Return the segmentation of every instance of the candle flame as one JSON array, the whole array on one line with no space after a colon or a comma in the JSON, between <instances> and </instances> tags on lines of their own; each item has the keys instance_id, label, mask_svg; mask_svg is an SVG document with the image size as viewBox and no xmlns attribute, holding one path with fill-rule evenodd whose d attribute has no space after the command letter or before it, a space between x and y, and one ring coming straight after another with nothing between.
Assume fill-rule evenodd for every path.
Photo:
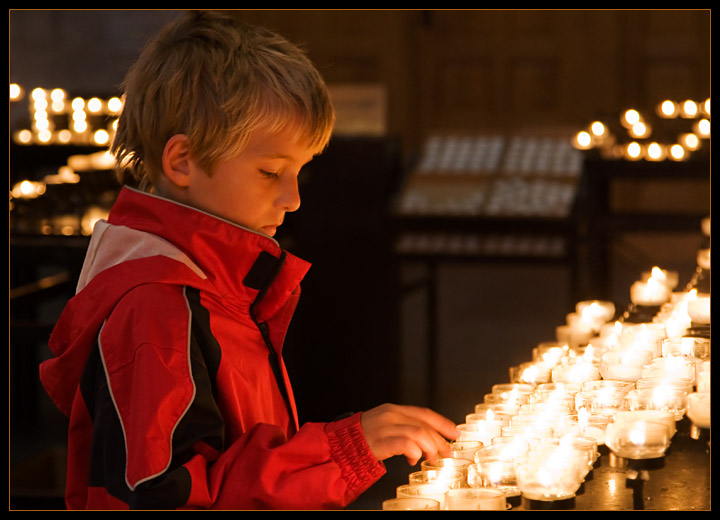
<instances>
[{"instance_id":1,"label":"candle flame","mask_svg":"<svg viewBox=\"0 0 720 520\"><path fill-rule=\"evenodd\" d=\"M629 439L633 444L638 445L643 445L645 442L645 431L641 428L633 428L629 433Z\"/></svg>"},{"instance_id":2,"label":"candle flame","mask_svg":"<svg viewBox=\"0 0 720 520\"><path fill-rule=\"evenodd\" d=\"M654 266L651 271L651 278L662 282L666 281L667 277L665 271L658 267L659 266Z\"/></svg>"},{"instance_id":3,"label":"candle flame","mask_svg":"<svg viewBox=\"0 0 720 520\"><path fill-rule=\"evenodd\" d=\"M492 409L488 409L486 413L486 420L489 421L493 421L494 419L494 413Z\"/></svg>"}]
</instances>

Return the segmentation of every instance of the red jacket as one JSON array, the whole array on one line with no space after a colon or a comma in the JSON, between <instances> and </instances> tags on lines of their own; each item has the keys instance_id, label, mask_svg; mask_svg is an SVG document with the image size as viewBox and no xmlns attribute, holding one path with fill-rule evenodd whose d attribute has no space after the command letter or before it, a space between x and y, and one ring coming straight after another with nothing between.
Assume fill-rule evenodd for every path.
<instances>
[{"instance_id":1,"label":"red jacket","mask_svg":"<svg viewBox=\"0 0 720 520\"><path fill-rule=\"evenodd\" d=\"M107 221L96 224L75 297L66 306L50 338L50 348L56 356L40 365L41 380L51 398L70 419L66 503L69 508L98 509L144 508L303 509L341 508L353 501L385 472L384 465L373 457L360 428L359 414L331 423L309 423L299 427L293 395L280 349L299 296L299 284L310 265L282 250L274 240L189 207L124 187Z\"/></svg>"}]
</instances>

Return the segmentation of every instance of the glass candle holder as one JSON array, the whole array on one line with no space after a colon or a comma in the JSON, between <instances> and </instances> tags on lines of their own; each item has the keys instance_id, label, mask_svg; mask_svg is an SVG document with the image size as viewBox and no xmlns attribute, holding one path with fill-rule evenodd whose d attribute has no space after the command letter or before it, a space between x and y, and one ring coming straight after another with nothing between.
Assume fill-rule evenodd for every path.
<instances>
[{"instance_id":1,"label":"glass candle holder","mask_svg":"<svg viewBox=\"0 0 720 520\"><path fill-rule=\"evenodd\" d=\"M687 393L691 393L694 389L694 381L690 379L678 378L650 377L642 377L636 383L636 388L640 389L645 388L651 388L659 386L668 386L684 390Z\"/></svg>"},{"instance_id":2,"label":"glass candle holder","mask_svg":"<svg viewBox=\"0 0 720 520\"><path fill-rule=\"evenodd\" d=\"M536 385L539 384L551 382L551 368L541 363L531 362L526 362L510 368L509 373L511 383L516 383Z\"/></svg>"},{"instance_id":3,"label":"glass candle holder","mask_svg":"<svg viewBox=\"0 0 720 520\"><path fill-rule=\"evenodd\" d=\"M457 440L460 441L479 441L486 445L490 444L492 439L493 438L501 435L503 424L503 422L499 420L486 420L470 423L465 423L457 425L457 428L460 433Z\"/></svg>"},{"instance_id":4,"label":"glass candle holder","mask_svg":"<svg viewBox=\"0 0 720 520\"><path fill-rule=\"evenodd\" d=\"M646 271L641 273L641 280L646 280L653 279L663 284L671 291L677 287L679 280L679 276L677 271L664 269L657 267L653 267L652 271Z\"/></svg>"},{"instance_id":5,"label":"glass candle holder","mask_svg":"<svg viewBox=\"0 0 720 520\"><path fill-rule=\"evenodd\" d=\"M404 511L427 510L440 510L440 503L439 501L427 498L415 497L403 497L384 500L382 504L382 510L387 511Z\"/></svg>"},{"instance_id":6,"label":"glass candle holder","mask_svg":"<svg viewBox=\"0 0 720 520\"><path fill-rule=\"evenodd\" d=\"M566 365L560 365L553 368L552 373L552 378L553 382L574 383L581 384L587 381L602 379L598 367L590 363L579 362Z\"/></svg>"},{"instance_id":7,"label":"glass candle holder","mask_svg":"<svg viewBox=\"0 0 720 520\"><path fill-rule=\"evenodd\" d=\"M455 441L450 444L451 452L451 458L455 458L473 460L474 453L486 445L480 441Z\"/></svg>"},{"instance_id":8,"label":"glass candle holder","mask_svg":"<svg viewBox=\"0 0 720 520\"><path fill-rule=\"evenodd\" d=\"M615 455L619 457L634 460L652 459L662 457L670 444L670 439L667 426L659 422L637 419L610 423L607 429L606 444Z\"/></svg>"},{"instance_id":9,"label":"glass candle holder","mask_svg":"<svg viewBox=\"0 0 720 520\"><path fill-rule=\"evenodd\" d=\"M627 409L627 404L625 399L628 392L625 388L608 387L579 392L575 397L575 406L577 411L584 410L589 413L600 414L611 417L615 415L618 411Z\"/></svg>"},{"instance_id":10,"label":"glass candle holder","mask_svg":"<svg viewBox=\"0 0 720 520\"><path fill-rule=\"evenodd\" d=\"M569 349L569 345L565 342L541 342L533 349L532 356L533 361L540 363L546 367L551 368L558 364L566 355Z\"/></svg>"},{"instance_id":11,"label":"glass candle holder","mask_svg":"<svg viewBox=\"0 0 720 520\"><path fill-rule=\"evenodd\" d=\"M425 460L421 461L421 471L427 471L432 470L449 473L460 472L465 479L467 476L467 469L469 465L473 463L473 459L463 459L446 457L437 459Z\"/></svg>"},{"instance_id":12,"label":"glass candle holder","mask_svg":"<svg viewBox=\"0 0 720 520\"><path fill-rule=\"evenodd\" d=\"M446 468L442 469L430 469L413 472L408 476L408 484L434 483L439 485L444 486L448 489L461 487L466 483L466 477L462 472L455 470Z\"/></svg>"},{"instance_id":13,"label":"glass candle holder","mask_svg":"<svg viewBox=\"0 0 720 520\"><path fill-rule=\"evenodd\" d=\"M507 508L506 496L502 491L493 489L483 488L450 489L446 494L446 510L500 510L505 511Z\"/></svg>"},{"instance_id":14,"label":"glass candle holder","mask_svg":"<svg viewBox=\"0 0 720 520\"><path fill-rule=\"evenodd\" d=\"M650 388L646 388L636 389L629 392L626 397L627 401L627 406L629 410L657 410L666 411L672 413L676 421L681 420L687 411L688 403L688 394L682 389L672 387L665 385L660 385Z\"/></svg>"},{"instance_id":15,"label":"glass candle holder","mask_svg":"<svg viewBox=\"0 0 720 520\"><path fill-rule=\"evenodd\" d=\"M473 465L468 467L468 485L472 487L489 487L500 490L508 497L518 496L519 492L515 470L516 461L524 458L530 449L528 443L517 441L517 442L494 444L476 452Z\"/></svg>"},{"instance_id":16,"label":"glass candle holder","mask_svg":"<svg viewBox=\"0 0 720 520\"><path fill-rule=\"evenodd\" d=\"M710 392L695 392L688 394L688 404L687 415L694 425L700 428L710 429L711 420L710 397Z\"/></svg>"},{"instance_id":17,"label":"glass candle holder","mask_svg":"<svg viewBox=\"0 0 720 520\"><path fill-rule=\"evenodd\" d=\"M468 424L492 422L499 422L503 425L509 424L511 416L513 415L505 413L499 413L495 410L489 409L484 412L475 412L465 415L465 423Z\"/></svg>"},{"instance_id":18,"label":"glass candle holder","mask_svg":"<svg viewBox=\"0 0 720 520\"><path fill-rule=\"evenodd\" d=\"M696 379L697 392L710 392L711 384L711 364L710 359L702 362L698 373Z\"/></svg>"},{"instance_id":19,"label":"glass candle holder","mask_svg":"<svg viewBox=\"0 0 720 520\"><path fill-rule=\"evenodd\" d=\"M514 461L508 460L486 458L481 461L473 464L468 467L468 486L471 488L489 488L497 490L501 492L507 497L512 497L519 496L520 492L517 482L516 465Z\"/></svg>"},{"instance_id":20,"label":"glass candle holder","mask_svg":"<svg viewBox=\"0 0 720 520\"><path fill-rule=\"evenodd\" d=\"M440 511L445 508L445 495L448 489L447 487L437 483L418 483L414 484L409 484L401 485L396 488L396 498L422 498L434 500L438 503Z\"/></svg>"},{"instance_id":21,"label":"glass candle holder","mask_svg":"<svg viewBox=\"0 0 720 520\"><path fill-rule=\"evenodd\" d=\"M570 445L565 444L558 446L542 446L516 465L516 472L518 483L522 496L532 500L543 501L556 501L569 499L575 496L587 471L587 460L585 452Z\"/></svg>"},{"instance_id":22,"label":"glass candle holder","mask_svg":"<svg viewBox=\"0 0 720 520\"><path fill-rule=\"evenodd\" d=\"M711 342L708 338L692 337L682 337L667 338L661 341L662 357L675 356L682 356L704 360L710 360Z\"/></svg>"},{"instance_id":23,"label":"glass candle holder","mask_svg":"<svg viewBox=\"0 0 720 520\"><path fill-rule=\"evenodd\" d=\"M483 414L488 418L495 418L498 416L502 416L502 418L509 417L517 413L518 406L514 404L494 403L489 403L483 402L475 405L474 409L474 413L479 414ZM492 412L492 416L489 416L490 412Z\"/></svg>"},{"instance_id":24,"label":"glass candle holder","mask_svg":"<svg viewBox=\"0 0 720 520\"><path fill-rule=\"evenodd\" d=\"M633 382L608 379L604 379L600 380L586 382L582 386L582 391L588 391L609 388L627 392L635 388L635 384Z\"/></svg>"},{"instance_id":25,"label":"glass candle holder","mask_svg":"<svg viewBox=\"0 0 720 520\"><path fill-rule=\"evenodd\" d=\"M636 350L623 349L608 351L602 355L600 367L600 373L603 379L631 382L636 381L642 377L642 367L651 362L653 357L651 352L643 350Z\"/></svg>"},{"instance_id":26,"label":"glass candle holder","mask_svg":"<svg viewBox=\"0 0 720 520\"><path fill-rule=\"evenodd\" d=\"M615 423L621 423L634 422L640 420L648 422L655 422L665 425L668 431L668 435L672 438L676 432L676 422L672 413L660 410L628 410L619 412L614 416L612 422Z\"/></svg>"},{"instance_id":27,"label":"glass candle holder","mask_svg":"<svg viewBox=\"0 0 720 520\"><path fill-rule=\"evenodd\" d=\"M599 300L585 300L576 303L576 313L586 316L603 324L613 319L616 311L614 303L609 301Z\"/></svg>"},{"instance_id":28,"label":"glass candle holder","mask_svg":"<svg viewBox=\"0 0 720 520\"><path fill-rule=\"evenodd\" d=\"M534 395L538 396L540 401L544 401L553 396L574 395L582 389L582 383L574 383L556 382L554 383L542 384L538 385L534 393Z\"/></svg>"},{"instance_id":29,"label":"glass candle holder","mask_svg":"<svg viewBox=\"0 0 720 520\"><path fill-rule=\"evenodd\" d=\"M694 359L683 356L671 356L667 357L660 357L652 360L650 364L644 366L642 372L642 378L649 378L657 377L667 379L683 379L695 382L696 378L695 372L696 368L696 363Z\"/></svg>"},{"instance_id":30,"label":"glass candle holder","mask_svg":"<svg viewBox=\"0 0 720 520\"><path fill-rule=\"evenodd\" d=\"M632 284L630 290L632 304L644 306L658 306L670 300L672 291L664 283L653 278L637 281Z\"/></svg>"}]
</instances>

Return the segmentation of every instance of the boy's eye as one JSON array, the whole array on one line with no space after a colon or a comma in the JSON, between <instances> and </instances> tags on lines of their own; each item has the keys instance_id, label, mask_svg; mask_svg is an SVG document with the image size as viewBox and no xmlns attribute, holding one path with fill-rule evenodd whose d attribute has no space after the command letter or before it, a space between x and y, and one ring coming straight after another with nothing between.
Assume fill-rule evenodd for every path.
<instances>
[{"instance_id":1,"label":"boy's eye","mask_svg":"<svg viewBox=\"0 0 720 520\"><path fill-rule=\"evenodd\" d=\"M277 173L265 170L260 170L260 173L264 176L271 179L276 179L279 177L279 173Z\"/></svg>"}]
</instances>

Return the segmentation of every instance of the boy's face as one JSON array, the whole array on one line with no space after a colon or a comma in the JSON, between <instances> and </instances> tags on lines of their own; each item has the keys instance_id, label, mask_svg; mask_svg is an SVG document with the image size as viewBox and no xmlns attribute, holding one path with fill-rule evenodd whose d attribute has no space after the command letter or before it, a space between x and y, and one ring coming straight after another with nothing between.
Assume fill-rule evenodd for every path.
<instances>
[{"instance_id":1,"label":"boy's face","mask_svg":"<svg viewBox=\"0 0 720 520\"><path fill-rule=\"evenodd\" d=\"M319 150L310 149L303 141L298 139L298 133L293 128L276 133L258 131L252 135L245 150L236 158L218 162L212 172L206 172L191 159L187 184L180 198L182 202L255 231L274 236L278 227L283 223L285 213L297 210L300 205L298 186L298 175L302 167L309 162Z\"/></svg>"}]
</instances>

